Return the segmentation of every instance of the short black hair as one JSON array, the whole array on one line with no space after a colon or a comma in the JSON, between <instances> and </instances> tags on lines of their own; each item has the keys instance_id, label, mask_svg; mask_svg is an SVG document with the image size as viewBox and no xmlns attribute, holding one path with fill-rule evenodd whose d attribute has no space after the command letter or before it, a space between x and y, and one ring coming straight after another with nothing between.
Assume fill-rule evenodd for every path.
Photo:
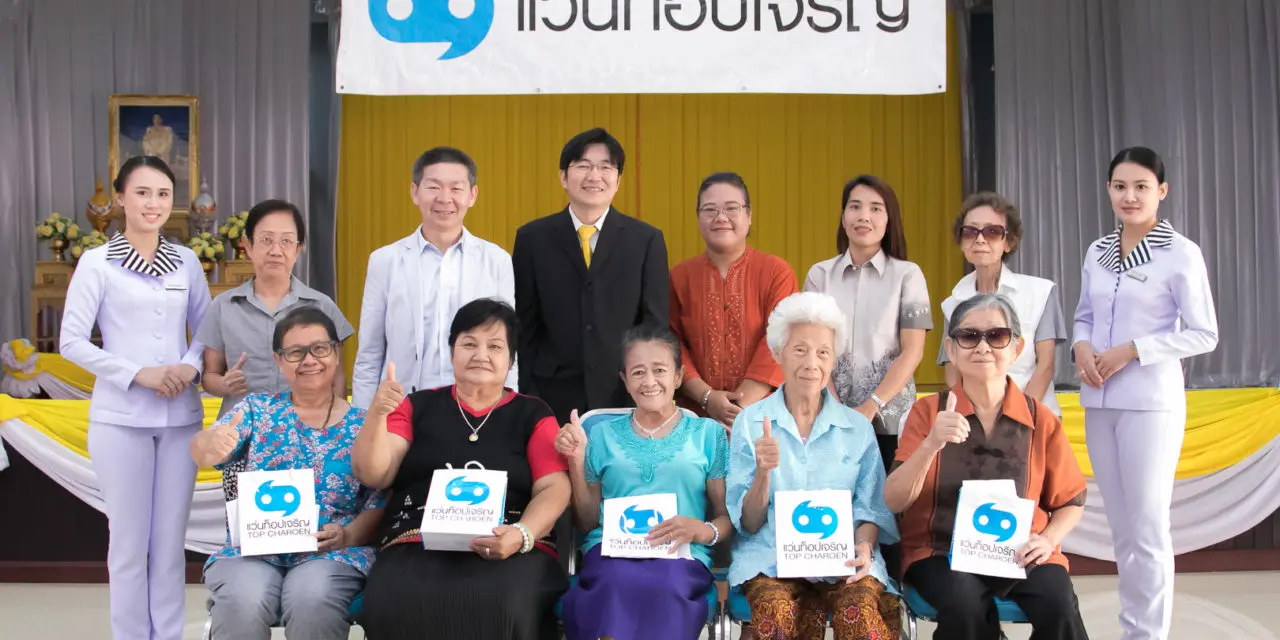
<instances>
[{"instance_id":1,"label":"short black hair","mask_svg":"<svg viewBox=\"0 0 1280 640\"><path fill-rule=\"evenodd\" d=\"M459 164L467 168L469 183L473 186L477 184L477 165L469 155L460 149L444 146L440 146L428 150L421 154L414 163L412 182L417 185L421 182L424 170L429 166L439 164Z\"/></svg>"},{"instance_id":2,"label":"short black hair","mask_svg":"<svg viewBox=\"0 0 1280 640\"><path fill-rule=\"evenodd\" d=\"M726 184L737 188L742 191L744 200L743 205L750 210L751 205L749 192L744 180L741 175L735 172L717 172L708 176L702 181L697 194L697 198L696 207L701 207L701 198L705 191L711 187L718 184Z\"/></svg>"},{"instance_id":3,"label":"short black hair","mask_svg":"<svg viewBox=\"0 0 1280 640\"><path fill-rule=\"evenodd\" d=\"M453 348L457 339L461 334L489 324L493 322L500 322L506 329L506 339L513 361L518 340L518 320L515 310L504 301L493 298L480 298L463 305L456 313L452 322L448 339L449 348Z\"/></svg>"},{"instance_id":4,"label":"short black hair","mask_svg":"<svg viewBox=\"0 0 1280 640\"><path fill-rule=\"evenodd\" d=\"M1122 150L1114 157L1110 164L1107 177L1108 181L1112 180L1116 167L1123 163L1131 163L1139 165L1153 172L1157 178L1157 183L1165 184L1165 166L1163 160L1157 152L1149 148L1138 146L1134 146Z\"/></svg>"},{"instance_id":5,"label":"short black hair","mask_svg":"<svg viewBox=\"0 0 1280 640\"><path fill-rule=\"evenodd\" d=\"M317 307L308 305L295 308L289 312L276 324L272 339L272 349L275 353L281 350L284 336L291 330L298 327L321 326L325 328L330 340L335 343L339 342L338 333L334 321L325 313Z\"/></svg>"},{"instance_id":6,"label":"short black hair","mask_svg":"<svg viewBox=\"0 0 1280 640\"><path fill-rule=\"evenodd\" d=\"M680 341L668 327L656 324L641 324L633 327L625 332L622 343L623 366L625 370L626 356L634 346L643 343L658 343L668 348L671 353L676 369L682 368L682 350Z\"/></svg>"},{"instance_id":7,"label":"short black hair","mask_svg":"<svg viewBox=\"0 0 1280 640\"><path fill-rule=\"evenodd\" d=\"M570 164L583 159L588 148L593 145L600 144L604 145L608 152L610 160L617 170L620 176L623 172L625 161L625 153L619 141L605 129L597 127L576 135L569 140L565 145L560 156L559 167L560 171L567 171Z\"/></svg>"},{"instance_id":8,"label":"short black hair","mask_svg":"<svg viewBox=\"0 0 1280 640\"><path fill-rule=\"evenodd\" d=\"M125 191L128 184L128 179L135 170L144 167L155 169L169 178L172 184L177 184L175 175L167 163L157 156L144 155L131 157L122 164L112 184L114 191L118 193Z\"/></svg>"},{"instance_id":9,"label":"short black hair","mask_svg":"<svg viewBox=\"0 0 1280 640\"><path fill-rule=\"evenodd\" d=\"M268 199L255 204L248 213L245 223L245 231L244 236L252 243L255 229L262 219L269 214L281 212L288 212L292 214L297 232L297 240L300 245L305 243L306 233L305 219L299 208L291 202L279 199Z\"/></svg>"}]
</instances>

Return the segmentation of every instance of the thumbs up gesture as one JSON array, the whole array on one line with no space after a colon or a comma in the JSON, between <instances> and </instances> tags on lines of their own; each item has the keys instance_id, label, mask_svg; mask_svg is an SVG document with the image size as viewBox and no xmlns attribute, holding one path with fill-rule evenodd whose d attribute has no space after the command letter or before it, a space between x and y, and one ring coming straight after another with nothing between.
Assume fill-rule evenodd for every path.
<instances>
[{"instance_id":1,"label":"thumbs up gesture","mask_svg":"<svg viewBox=\"0 0 1280 640\"><path fill-rule=\"evenodd\" d=\"M229 395L234 395L239 396L247 394L247 381L243 372L243 368L247 360L247 355L242 353L236 363L227 370L223 377L223 382Z\"/></svg>"},{"instance_id":2,"label":"thumbs up gesture","mask_svg":"<svg viewBox=\"0 0 1280 640\"><path fill-rule=\"evenodd\" d=\"M956 411L957 394L953 391L949 393L945 410L939 411L935 417L932 428L924 444L935 451L939 451L948 444L958 444L964 442L969 436L969 423L967 418Z\"/></svg>"},{"instance_id":3,"label":"thumbs up gesture","mask_svg":"<svg viewBox=\"0 0 1280 640\"><path fill-rule=\"evenodd\" d=\"M397 408L404 398L403 388L396 380L395 372L396 370L394 362L388 364L385 377L378 387L368 409L369 413L375 413L383 417L389 416Z\"/></svg>"},{"instance_id":4,"label":"thumbs up gesture","mask_svg":"<svg viewBox=\"0 0 1280 640\"><path fill-rule=\"evenodd\" d=\"M198 453L195 457L197 462L202 465L212 465L226 462L237 447L240 441L240 434L239 429L243 419L243 412L237 411L228 423L212 427L193 440L193 452Z\"/></svg>"},{"instance_id":5,"label":"thumbs up gesture","mask_svg":"<svg viewBox=\"0 0 1280 640\"><path fill-rule=\"evenodd\" d=\"M754 441L757 472L768 473L779 466L780 455L777 441L772 434L772 424L770 418L766 416L763 421L763 435Z\"/></svg>"},{"instance_id":6,"label":"thumbs up gesture","mask_svg":"<svg viewBox=\"0 0 1280 640\"><path fill-rule=\"evenodd\" d=\"M576 464L581 464L585 458L587 443L587 437L576 409L570 413L570 421L561 428L555 441L557 451Z\"/></svg>"}]
</instances>

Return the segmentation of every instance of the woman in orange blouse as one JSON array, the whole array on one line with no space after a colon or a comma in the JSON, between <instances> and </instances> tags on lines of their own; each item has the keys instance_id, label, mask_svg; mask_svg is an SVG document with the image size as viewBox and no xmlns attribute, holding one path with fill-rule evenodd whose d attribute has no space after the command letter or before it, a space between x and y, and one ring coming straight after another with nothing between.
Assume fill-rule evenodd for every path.
<instances>
[{"instance_id":1,"label":"woman in orange blouse","mask_svg":"<svg viewBox=\"0 0 1280 640\"><path fill-rule=\"evenodd\" d=\"M795 275L789 264L781 258L753 250L747 243L752 214L748 190L741 176L733 172L713 173L703 181L698 191L697 214L699 229L707 248L705 253L676 265L670 272L671 329L682 341L682 358L686 364L681 405L730 427L741 408L767 397L783 381L780 370L765 342L766 319L778 302L797 291Z\"/></svg>"}]
</instances>

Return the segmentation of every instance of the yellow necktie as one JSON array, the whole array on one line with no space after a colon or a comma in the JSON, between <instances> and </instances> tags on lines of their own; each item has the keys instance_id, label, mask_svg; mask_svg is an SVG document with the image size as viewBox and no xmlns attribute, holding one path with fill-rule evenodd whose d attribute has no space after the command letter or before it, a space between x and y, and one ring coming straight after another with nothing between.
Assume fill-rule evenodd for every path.
<instances>
[{"instance_id":1,"label":"yellow necktie","mask_svg":"<svg viewBox=\"0 0 1280 640\"><path fill-rule=\"evenodd\" d=\"M598 232L594 226L582 226L577 231L580 238L580 243L582 252L586 266L589 268L591 263L592 251L590 243L591 238Z\"/></svg>"}]
</instances>

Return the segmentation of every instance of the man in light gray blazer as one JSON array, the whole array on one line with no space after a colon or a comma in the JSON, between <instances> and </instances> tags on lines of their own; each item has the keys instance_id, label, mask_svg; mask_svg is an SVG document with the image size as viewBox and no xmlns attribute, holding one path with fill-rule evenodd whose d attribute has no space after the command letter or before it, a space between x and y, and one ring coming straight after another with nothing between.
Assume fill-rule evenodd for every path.
<instances>
[{"instance_id":1,"label":"man in light gray blazer","mask_svg":"<svg viewBox=\"0 0 1280 640\"><path fill-rule=\"evenodd\" d=\"M439 147L424 152L414 164L410 196L421 212L422 225L410 236L376 250L369 259L359 324L358 347L353 375L353 406L367 408L389 363L396 364L397 377L407 392L450 385L454 379L448 337L454 315L459 307L478 298L496 298L514 306L514 276L510 254L495 244L472 235L464 226L465 214L477 199L476 164L467 154L455 148ZM517 370L514 366L507 377L507 387L516 388Z\"/></svg>"}]
</instances>

